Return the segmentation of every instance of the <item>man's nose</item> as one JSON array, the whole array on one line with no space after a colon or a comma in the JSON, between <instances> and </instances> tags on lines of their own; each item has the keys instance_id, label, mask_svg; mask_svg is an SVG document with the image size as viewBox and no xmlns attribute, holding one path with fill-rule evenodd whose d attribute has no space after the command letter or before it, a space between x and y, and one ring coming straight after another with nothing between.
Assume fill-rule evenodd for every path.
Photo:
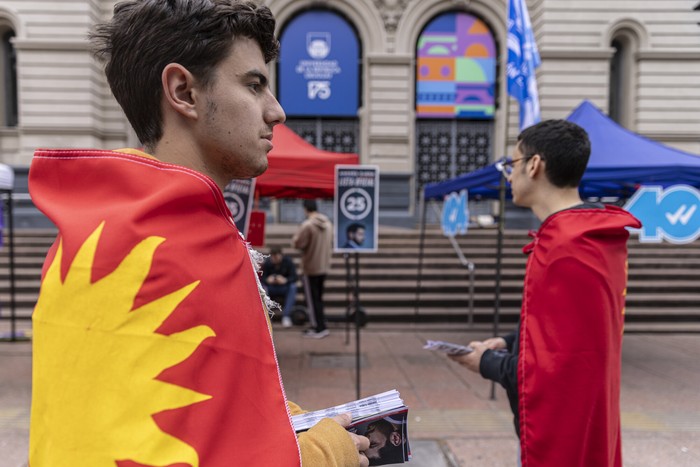
<instances>
[{"instance_id":1,"label":"man's nose","mask_svg":"<svg viewBox=\"0 0 700 467\"><path fill-rule=\"evenodd\" d=\"M274 95L270 95L271 101L267 110L266 115L266 122L272 126L286 121L286 115L281 105L278 101Z\"/></svg>"}]
</instances>

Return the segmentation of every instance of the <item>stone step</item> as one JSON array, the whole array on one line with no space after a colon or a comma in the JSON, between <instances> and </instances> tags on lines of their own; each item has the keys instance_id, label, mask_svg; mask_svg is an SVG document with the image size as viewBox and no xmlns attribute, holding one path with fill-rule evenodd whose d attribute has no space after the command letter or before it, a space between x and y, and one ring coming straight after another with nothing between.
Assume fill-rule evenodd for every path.
<instances>
[{"instance_id":1,"label":"stone step","mask_svg":"<svg viewBox=\"0 0 700 467\"><path fill-rule=\"evenodd\" d=\"M418 230L394 229L381 226L380 231L379 250L378 254L362 254L359 259L362 307L376 319L391 321L466 320L470 303L468 270L460 264L448 240L436 229L427 229L423 251L418 314L416 308L420 239ZM629 278L626 322L637 329L659 327L692 329L695 321L700 322L700 258L700 240L689 245L641 244L633 238L629 243ZM38 296L40 275L46 253L55 238L55 231L29 230L15 232L15 295L16 313L23 319L28 319ZM475 229L457 240L467 258L475 264L474 276L473 319L486 324L493 319L496 260L496 232L492 229ZM505 231L501 268L501 316L504 321L516 322L519 312L526 258L520 250L529 240L526 231ZM348 303L345 257L336 253L327 282L326 303L328 314L336 319L343 319ZM0 319L7 319L9 303L9 254L7 239L0 253ZM298 264L299 254L288 246L296 226L271 225L267 232L267 245L282 245ZM301 289L296 302L303 304Z\"/></svg>"}]
</instances>

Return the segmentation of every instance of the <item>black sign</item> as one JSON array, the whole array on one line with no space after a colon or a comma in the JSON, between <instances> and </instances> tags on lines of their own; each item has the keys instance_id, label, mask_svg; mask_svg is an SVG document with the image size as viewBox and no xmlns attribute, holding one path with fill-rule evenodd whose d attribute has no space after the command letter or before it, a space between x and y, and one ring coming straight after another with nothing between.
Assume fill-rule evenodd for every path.
<instances>
[{"instance_id":1,"label":"black sign","mask_svg":"<svg viewBox=\"0 0 700 467\"><path fill-rule=\"evenodd\" d=\"M224 188L224 198L238 230L245 236L247 235L255 185L255 179L241 179L232 181Z\"/></svg>"},{"instance_id":2,"label":"black sign","mask_svg":"<svg viewBox=\"0 0 700 467\"><path fill-rule=\"evenodd\" d=\"M334 225L334 252L376 252L378 247L378 208L379 170L377 166L347 165L338 165L335 172Z\"/></svg>"}]
</instances>

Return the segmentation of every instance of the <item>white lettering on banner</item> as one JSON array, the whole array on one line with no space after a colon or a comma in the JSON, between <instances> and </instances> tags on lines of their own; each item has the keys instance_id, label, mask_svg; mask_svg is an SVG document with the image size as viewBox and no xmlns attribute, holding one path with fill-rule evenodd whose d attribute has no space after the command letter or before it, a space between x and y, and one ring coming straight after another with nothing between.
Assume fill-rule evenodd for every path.
<instances>
[{"instance_id":1,"label":"white lettering on banner","mask_svg":"<svg viewBox=\"0 0 700 467\"><path fill-rule=\"evenodd\" d=\"M356 178L354 177L340 177L338 182L338 186L345 187L356 186L369 187L373 187L375 184L375 179L374 174L370 176L364 177L360 176Z\"/></svg>"},{"instance_id":2,"label":"white lettering on banner","mask_svg":"<svg viewBox=\"0 0 700 467\"><path fill-rule=\"evenodd\" d=\"M317 99L326 100L331 96L330 81L309 81L307 84L307 95L310 100Z\"/></svg>"},{"instance_id":3,"label":"white lettering on banner","mask_svg":"<svg viewBox=\"0 0 700 467\"><path fill-rule=\"evenodd\" d=\"M303 77L308 80L327 80L331 79L342 71L341 67L339 65L337 60L300 60L295 69L296 73L303 74Z\"/></svg>"}]
</instances>

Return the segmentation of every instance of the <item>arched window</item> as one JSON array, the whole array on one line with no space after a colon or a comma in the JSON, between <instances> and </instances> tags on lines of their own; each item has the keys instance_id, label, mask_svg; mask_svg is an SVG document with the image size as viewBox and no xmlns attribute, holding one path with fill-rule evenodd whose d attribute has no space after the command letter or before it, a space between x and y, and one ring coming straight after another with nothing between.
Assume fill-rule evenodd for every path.
<instances>
[{"instance_id":1,"label":"arched window","mask_svg":"<svg viewBox=\"0 0 700 467\"><path fill-rule=\"evenodd\" d=\"M484 21L476 16L465 12L449 12L437 16L427 24L419 37L416 46L416 181L419 189L427 183L441 181L485 166L491 161L497 84L497 45L492 31Z\"/></svg>"},{"instance_id":2,"label":"arched window","mask_svg":"<svg viewBox=\"0 0 700 467\"><path fill-rule=\"evenodd\" d=\"M0 115L0 126L11 127L17 126L18 122L17 76L16 67L16 54L12 39L15 35L14 31L0 24L0 37L2 41L2 50L0 50L0 109L2 112Z\"/></svg>"},{"instance_id":3,"label":"arched window","mask_svg":"<svg viewBox=\"0 0 700 467\"><path fill-rule=\"evenodd\" d=\"M633 33L626 30L621 30L614 35L610 45L614 51L610 61L609 84L608 113L611 118L619 124L629 129L633 129L634 123L634 100L636 88L636 64L634 56L637 48L637 42Z\"/></svg>"}]
</instances>

